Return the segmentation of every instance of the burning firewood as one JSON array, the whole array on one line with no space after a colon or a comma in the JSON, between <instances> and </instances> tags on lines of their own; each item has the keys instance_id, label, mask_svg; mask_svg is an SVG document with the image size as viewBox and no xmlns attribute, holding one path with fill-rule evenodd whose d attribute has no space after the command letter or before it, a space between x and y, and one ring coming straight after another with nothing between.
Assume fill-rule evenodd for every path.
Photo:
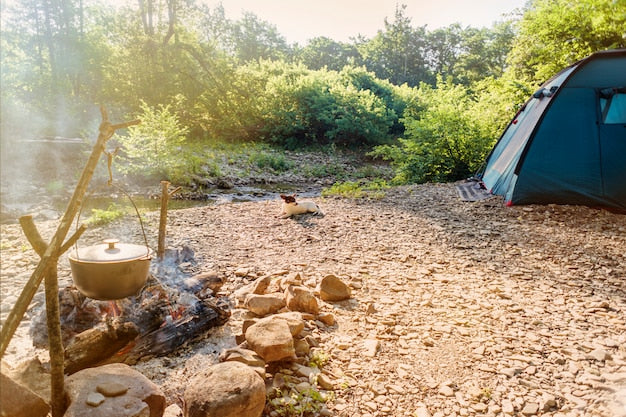
<instances>
[{"instance_id":1,"label":"burning firewood","mask_svg":"<svg viewBox=\"0 0 626 417\"><path fill-rule=\"evenodd\" d=\"M105 325L101 325L85 331L77 335L72 342L65 350L65 373L71 374L83 369L104 363L107 363L110 358L134 340L139 335L139 330L136 325L130 322L121 322L117 320L109 320Z\"/></svg>"}]
</instances>

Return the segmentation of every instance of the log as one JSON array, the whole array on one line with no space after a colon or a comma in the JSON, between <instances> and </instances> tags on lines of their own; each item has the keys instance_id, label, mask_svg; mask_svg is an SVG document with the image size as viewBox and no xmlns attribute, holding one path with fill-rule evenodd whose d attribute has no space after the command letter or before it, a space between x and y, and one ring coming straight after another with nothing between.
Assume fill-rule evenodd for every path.
<instances>
[{"instance_id":1,"label":"log","mask_svg":"<svg viewBox=\"0 0 626 417\"><path fill-rule=\"evenodd\" d=\"M136 325L130 322L122 322L114 321L105 325L92 328L77 335L71 344L69 344L65 350L65 370L68 375L87 368L110 362L110 358L112 357L125 347L135 340L139 333L139 330Z\"/></svg>"}]
</instances>

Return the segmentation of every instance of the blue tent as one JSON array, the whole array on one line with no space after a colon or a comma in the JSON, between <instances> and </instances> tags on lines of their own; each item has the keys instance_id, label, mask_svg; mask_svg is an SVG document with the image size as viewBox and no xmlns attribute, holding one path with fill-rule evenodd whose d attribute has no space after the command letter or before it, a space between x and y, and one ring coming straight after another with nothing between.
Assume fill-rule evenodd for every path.
<instances>
[{"instance_id":1,"label":"blue tent","mask_svg":"<svg viewBox=\"0 0 626 417\"><path fill-rule=\"evenodd\" d=\"M504 196L506 204L544 204L549 203L615 207L626 210L626 49L597 52L563 70L548 81L529 99L507 127L488 157L485 168L480 177L486 189L494 194Z\"/></svg>"}]
</instances>

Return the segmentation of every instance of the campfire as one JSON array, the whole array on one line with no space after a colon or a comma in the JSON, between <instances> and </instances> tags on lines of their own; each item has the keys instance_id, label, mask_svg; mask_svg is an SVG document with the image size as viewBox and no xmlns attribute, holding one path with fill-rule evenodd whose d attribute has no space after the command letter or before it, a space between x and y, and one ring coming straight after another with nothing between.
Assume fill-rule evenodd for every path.
<instances>
[{"instance_id":1,"label":"campfire","mask_svg":"<svg viewBox=\"0 0 626 417\"><path fill-rule=\"evenodd\" d=\"M152 261L150 274L145 286L135 295L119 300L96 300L85 296L74 286L66 287L59 292L60 314L63 342L65 348L65 373L71 374L85 368L115 362L133 364L142 359L167 355L206 332L210 328L224 324L230 316L230 307L228 298L216 296L222 282L215 273L188 275L181 270L180 263L193 261L193 253L188 247L181 250L169 250L163 259ZM30 332L36 347L47 347L46 310L42 308L32 322Z\"/></svg>"}]
</instances>

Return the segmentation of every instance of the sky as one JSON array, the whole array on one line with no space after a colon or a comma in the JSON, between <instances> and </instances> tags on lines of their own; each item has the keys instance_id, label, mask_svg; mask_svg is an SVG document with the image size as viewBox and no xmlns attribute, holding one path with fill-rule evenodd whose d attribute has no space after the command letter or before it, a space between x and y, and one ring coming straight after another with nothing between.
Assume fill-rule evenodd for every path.
<instances>
[{"instance_id":1,"label":"sky","mask_svg":"<svg viewBox=\"0 0 626 417\"><path fill-rule=\"evenodd\" d=\"M204 0L212 8L222 2L228 19L239 19L244 11L252 12L259 18L276 26L279 33L285 37L288 43L298 43L303 46L311 38L323 36L339 41L346 42L360 34L368 38L374 37L378 30L383 30L385 17L392 21L398 4L406 4L405 16L409 16L414 27L426 25L429 31L459 22L464 26L489 27L496 21L503 20L503 14L508 14L524 6L526 0L362 0Z\"/></svg>"}]
</instances>

